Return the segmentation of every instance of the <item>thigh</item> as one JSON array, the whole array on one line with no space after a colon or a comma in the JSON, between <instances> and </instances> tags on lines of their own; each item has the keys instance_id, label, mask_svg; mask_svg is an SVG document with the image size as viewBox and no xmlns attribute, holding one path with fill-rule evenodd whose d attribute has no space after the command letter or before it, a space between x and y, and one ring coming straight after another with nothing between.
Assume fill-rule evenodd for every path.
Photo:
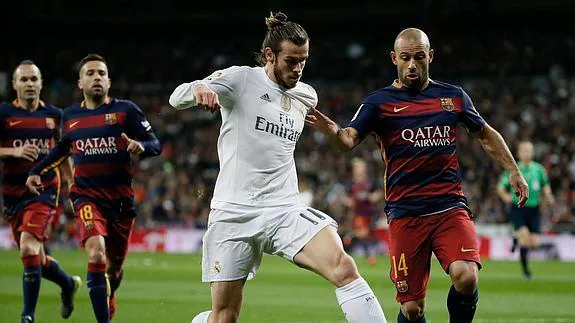
<instances>
[{"instance_id":1,"label":"thigh","mask_svg":"<svg viewBox=\"0 0 575 323\"><path fill-rule=\"evenodd\" d=\"M54 209L48 205L41 203L31 203L26 206L22 211L20 216L20 222L17 231L20 232L27 232L35 236L38 240L43 241L45 240L46 229L54 213Z\"/></svg>"},{"instance_id":2,"label":"thigh","mask_svg":"<svg viewBox=\"0 0 575 323\"><path fill-rule=\"evenodd\" d=\"M107 258L113 265L122 266L128 251L129 242L136 218L120 218L114 221L108 220L107 230L108 234L106 238L106 252Z\"/></svg>"},{"instance_id":3,"label":"thigh","mask_svg":"<svg viewBox=\"0 0 575 323\"><path fill-rule=\"evenodd\" d=\"M391 268L390 269L390 277L397 291L396 298L397 302L417 301L425 299L427 284L429 279L431 256L431 245L429 239L431 228L426 222L427 218L420 218L404 217L406 218L392 219L389 224L389 252Z\"/></svg>"},{"instance_id":4,"label":"thigh","mask_svg":"<svg viewBox=\"0 0 575 323\"><path fill-rule=\"evenodd\" d=\"M253 278L258 270L260 264L263 251L264 237L260 229L263 218L256 216L244 216L241 214L229 214L234 212L219 210L212 210L210 213L210 219L226 219L222 220L210 221L208 228L202 240L202 282L220 282L233 281Z\"/></svg>"},{"instance_id":5,"label":"thigh","mask_svg":"<svg viewBox=\"0 0 575 323\"><path fill-rule=\"evenodd\" d=\"M436 227L432 236L432 249L446 273L448 273L449 265L455 261L459 260L470 261L477 263L478 267L481 268L479 249L479 241L474 224L468 211L462 208L458 208L434 216L441 220Z\"/></svg>"},{"instance_id":6,"label":"thigh","mask_svg":"<svg viewBox=\"0 0 575 323\"><path fill-rule=\"evenodd\" d=\"M337 230L338 225L336 221L326 214L318 210L302 205L297 205L286 208L272 208L266 212L266 235L269 242L265 251L267 253L280 256L294 263L294 257L325 227L331 226ZM342 239L337 239L340 243Z\"/></svg>"},{"instance_id":7,"label":"thigh","mask_svg":"<svg viewBox=\"0 0 575 323\"><path fill-rule=\"evenodd\" d=\"M92 236L102 236L106 237L108 235L107 224L108 222L101 207L92 202L80 202L75 208L75 219L80 231L81 246L84 246L85 241Z\"/></svg>"}]
</instances>

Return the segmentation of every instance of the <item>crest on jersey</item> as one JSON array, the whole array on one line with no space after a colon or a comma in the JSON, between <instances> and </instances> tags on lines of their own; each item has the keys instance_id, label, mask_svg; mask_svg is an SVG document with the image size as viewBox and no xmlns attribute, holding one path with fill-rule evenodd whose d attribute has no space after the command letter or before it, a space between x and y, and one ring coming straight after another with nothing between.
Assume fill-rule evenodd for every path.
<instances>
[{"instance_id":1,"label":"crest on jersey","mask_svg":"<svg viewBox=\"0 0 575 323\"><path fill-rule=\"evenodd\" d=\"M54 129L56 127L56 123L54 118L46 118L45 120L46 124L46 127L49 129Z\"/></svg>"},{"instance_id":2,"label":"crest on jersey","mask_svg":"<svg viewBox=\"0 0 575 323\"><path fill-rule=\"evenodd\" d=\"M105 115L105 124L109 125L113 125L117 123L118 122L117 118L116 113L109 113Z\"/></svg>"},{"instance_id":3,"label":"crest on jersey","mask_svg":"<svg viewBox=\"0 0 575 323\"><path fill-rule=\"evenodd\" d=\"M283 110L287 112L291 109L291 98L284 94L281 98L280 105Z\"/></svg>"},{"instance_id":4,"label":"crest on jersey","mask_svg":"<svg viewBox=\"0 0 575 323\"><path fill-rule=\"evenodd\" d=\"M210 75L210 76L206 78L206 80L210 81L214 79L216 79L222 76L223 72L221 71L215 71L215 72Z\"/></svg>"},{"instance_id":5,"label":"crest on jersey","mask_svg":"<svg viewBox=\"0 0 575 323\"><path fill-rule=\"evenodd\" d=\"M216 274L219 274L221 271L221 266L219 261L216 261L214 265L214 270Z\"/></svg>"},{"instance_id":6,"label":"crest on jersey","mask_svg":"<svg viewBox=\"0 0 575 323\"><path fill-rule=\"evenodd\" d=\"M455 110L455 106L452 98L440 98L440 101L442 109L448 112L451 112Z\"/></svg>"},{"instance_id":7,"label":"crest on jersey","mask_svg":"<svg viewBox=\"0 0 575 323\"><path fill-rule=\"evenodd\" d=\"M405 293L408 291L408 287L409 288L406 280L400 280L402 281L397 281L395 285L396 285L396 288L399 293Z\"/></svg>"}]
</instances>

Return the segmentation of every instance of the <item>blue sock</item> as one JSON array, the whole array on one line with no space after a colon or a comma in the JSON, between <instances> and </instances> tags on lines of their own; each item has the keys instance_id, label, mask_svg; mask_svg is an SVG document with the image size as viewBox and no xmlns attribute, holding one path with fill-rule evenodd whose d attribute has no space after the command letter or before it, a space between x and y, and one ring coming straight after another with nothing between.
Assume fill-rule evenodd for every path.
<instances>
[{"instance_id":1,"label":"blue sock","mask_svg":"<svg viewBox=\"0 0 575 323\"><path fill-rule=\"evenodd\" d=\"M22 262L24 267L22 284L23 290L24 305L23 307L22 316L30 316L34 319L36 305L37 305L41 281L41 276L40 255L35 255L33 256L28 256L22 257Z\"/></svg>"},{"instance_id":2,"label":"blue sock","mask_svg":"<svg viewBox=\"0 0 575 323\"><path fill-rule=\"evenodd\" d=\"M476 310L476 306L478 301L478 290L476 289L474 293L470 295L462 294L456 291L453 285L452 285L449 292L447 300L447 305L450 319L450 323L471 323L473 319Z\"/></svg>"},{"instance_id":3,"label":"blue sock","mask_svg":"<svg viewBox=\"0 0 575 323\"><path fill-rule=\"evenodd\" d=\"M57 284L63 291L69 291L74 288L74 284L71 277L64 272L61 268L58 263L53 257L47 256L45 264L42 267L42 277Z\"/></svg>"},{"instance_id":4,"label":"blue sock","mask_svg":"<svg viewBox=\"0 0 575 323\"><path fill-rule=\"evenodd\" d=\"M100 264L88 263L87 286L88 287L94 313L98 323L109 323L108 285L105 270L106 264Z\"/></svg>"},{"instance_id":5,"label":"blue sock","mask_svg":"<svg viewBox=\"0 0 575 323\"><path fill-rule=\"evenodd\" d=\"M405 317L400 309L398 314L397 323L426 323L426 320L424 315L417 320L415 321L408 321L406 317Z\"/></svg>"}]
</instances>

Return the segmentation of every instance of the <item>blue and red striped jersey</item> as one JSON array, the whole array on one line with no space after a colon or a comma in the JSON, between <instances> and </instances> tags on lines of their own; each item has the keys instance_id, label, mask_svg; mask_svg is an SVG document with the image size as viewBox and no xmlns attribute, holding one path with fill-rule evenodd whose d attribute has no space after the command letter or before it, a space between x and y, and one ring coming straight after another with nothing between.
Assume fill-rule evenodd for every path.
<instances>
[{"instance_id":1,"label":"blue and red striped jersey","mask_svg":"<svg viewBox=\"0 0 575 323\"><path fill-rule=\"evenodd\" d=\"M370 197L372 193L379 189L374 181L368 179L360 181L352 181L347 185L346 190L347 195L352 199L353 203L352 211L354 215L371 216L375 214L376 210L375 204L371 202Z\"/></svg>"},{"instance_id":2,"label":"blue and red striped jersey","mask_svg":"<svg viewBox=\"0 0 575 323\"><path fill-rule=\"evenodd\" d=\"M42 174L42 180L45 190L38 196L30 192L25 185L29 170L37 164L39 160L46 156L55 143L59 136L60 123L62 119L62 109L40 101L38 108L34 112L23 109L17 100L10 103L0 104L0 146L8 148L15 148L30 144L37 146L39 150L38 160L31 162L22 158L7 157L3 160L1 172L2 176L2 191L6 216L11 216L17 214L28 204L34 202L41 202L56 207L58 203L61 183L59 169L53 169Z\"/></svg>"},{"instance_id":3,"label":"blue and red striped jersey","mask_svg":"<svg viewBox=\"0 0 575 323\"><path fill-rule=\"evenodd\" d=\"M441 82L430 80L429 85L422 92L413 93L409 90L400 86L397 81L392 85L371 93L365 97L360 107L348 125L358 131L360 138L373 133L379 146L386 165L385 182L386 216L390 219L406 216L422 216L434 214L458 206L469 208L462 189L456 146L457 124L461 124L471 132L479 131L485 125L485 121L476 110L469 96L461 87Z\"/></svg>"},{"instance_id":4,"label":"blue and red striped jersey","mask_svg":"<svg viewBox=\"0 0 575 323\"><path fill-rule=\"evenodd\" d=\"M49 155L30 171L31 175L44 173L56 167L68 156L72 156L74 171L74 184L71 189L70 196L76 205L87 200L116 209L120 207L133 211L132 167L131 154L126 151L128 143L120 136L123 132L129 137L138 141L144 146L145 150L140 156L155 156L161 154L161 146L143 112L137 105L128 100L108 99L104 104L95 109L87 109L81 104L75 104L65 109L63 117L63 137L56 145Z\"/></svg>"}]
</instances>

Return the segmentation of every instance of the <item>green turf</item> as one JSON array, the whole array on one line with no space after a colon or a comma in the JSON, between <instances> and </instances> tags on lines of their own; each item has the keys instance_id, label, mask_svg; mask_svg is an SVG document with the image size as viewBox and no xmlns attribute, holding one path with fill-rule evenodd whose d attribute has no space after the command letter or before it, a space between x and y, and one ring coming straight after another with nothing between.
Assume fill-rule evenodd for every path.
<instances>
[{"instance_id":1,"label":"green turf","mask_svg":"<svg viewBox=\"0 0 575 323\"><path fill-rule=\"evenodd\" d=\"M189 323L195 314L209 308L210 302L208 285L200 283L200 255L191 255L132 253L127 258L124 280L117 295L118 312L114 322L127 323L159 322L166 323L178 322ZM475 322L575 322L575 264L555 262L534 262L531 267L535 275L531 281L522 280L517 262L498 262L486 261L480 277L480 300ZM264 258L261 268L256 278L248 283L240 322L345 322L337 304L333 289L326 281L279 258L270 256ZM21 309L21 265L17 251L0 251L0 318L0 322L18 322ZM386 258L381 258L375 267L369 267L363 259L358 259L359 269L375 291L383 306L389 322L395 322L398 308L394 300L395 291L388 277L389 266ZM426 316L429 323L447 322L445 299L450 284L448 278L434 260L432 277L429 287ZM58 288L50 282L43 280L40 300L37 308L36 323L65 322L59 316L59 303ZM54 255L68 272L85 278L86 258L84 252L56 250ZM84 285L79 293L74 314L67 322L95 322L87 290Z\"/></svg>"}]
</instances>

